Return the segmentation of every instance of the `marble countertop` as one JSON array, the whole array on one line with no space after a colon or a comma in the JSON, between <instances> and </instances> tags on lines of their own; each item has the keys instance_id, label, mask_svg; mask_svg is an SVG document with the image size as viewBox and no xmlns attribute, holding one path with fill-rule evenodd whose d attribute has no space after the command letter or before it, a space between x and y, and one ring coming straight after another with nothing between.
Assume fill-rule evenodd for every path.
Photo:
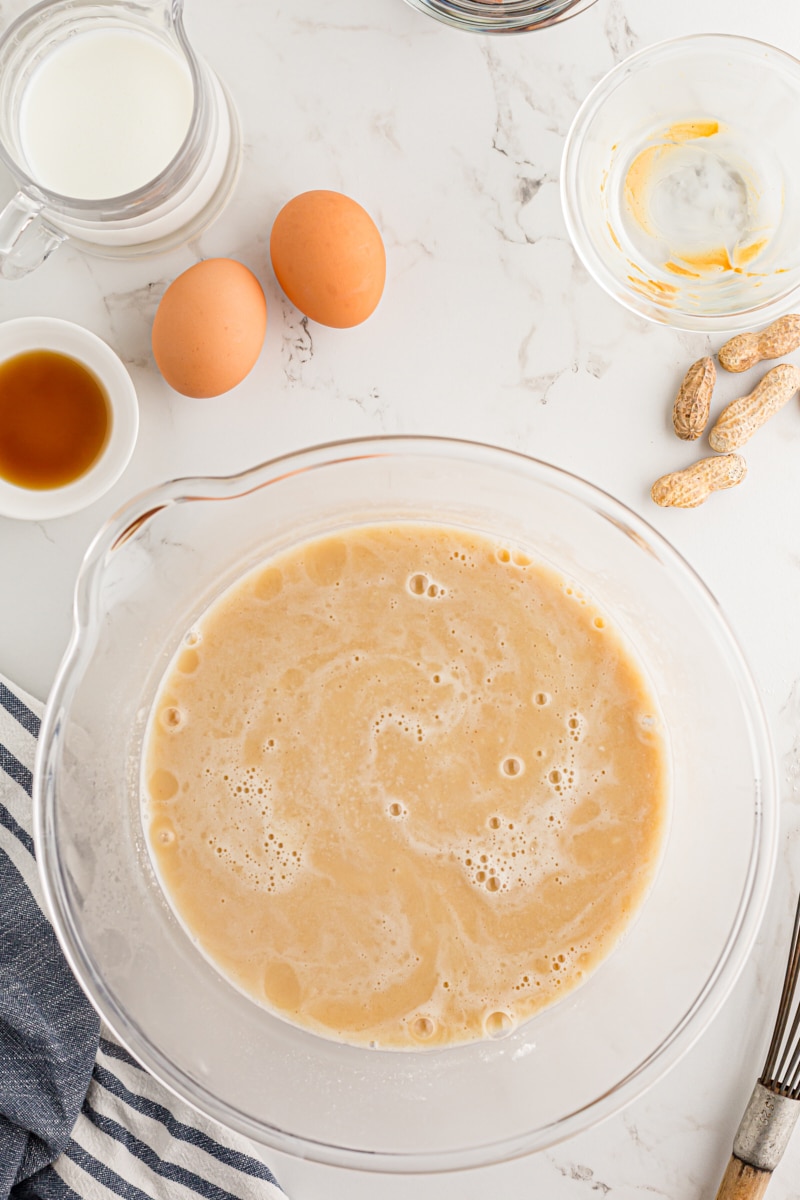
<instances>
[{"instance_id":1,"label":"marble countertop","mask_svg":"<svg viewBox=\"0 0 800 1200\"><path fill-rule=\"evenodd\" d=\"M142 430L132 463L110 495L74 517L38 524L0 519L0 671L44 698L70 631L72 586L82 555L101 522L132 495L171 476L230 472L313 442L378 433L430 433L484 440L533 454L587 478L641 513L683 553L716 595L746 651L769 718L780 770L782 830L776 883L756 948L721 1014L671 1073L623 1112L571 1141L527 1159L462 1175L380 1179L271 1155L270 1161L292 1200L452 1200L658 1196L678 1200L713 1197L769 1037L800 874L800 557L800 408L796 402L751 445L747 484L693 512L658 510L648 499L654 478L694 460L694 450L675 441L669 421L672 396L687 365L720 341L647 324L615 304L590 280L571 249L560 211L558 173L563 140L578 104L596 80L631 51L666 37L697 32L735 32L771 41L800 56L800 19L795 0L670 0L603 0L570 23L535 34L489 39L450 30L397 0L233 0L225 5L187 0L187 27L194 44L231 87L245 130L245 159L236 195L223 216L197 243L159 259L123 264L85 257L67 244L37 273L20 282L0 282L0 319L37 313L76 320L107 340L125 360L139 392ZM152 316L167 283L199 257L236 256L256 272L266 291L270 315L265 347L255 370L237 390L217 400L188 400L171 392L155 370L148 341ZM346 332L312 325L291 308L272 277L267 250L271 222L287 198L314 186L339 189L364 203L385 235L389 279L380 309L365 325ZM773 1200L800 1198L800 1134L770 1187ZM24 5L3 0L0 19L5 25ZM736 382L721 380L721 399L736 395Z\"/></svg>"}]
</instances>

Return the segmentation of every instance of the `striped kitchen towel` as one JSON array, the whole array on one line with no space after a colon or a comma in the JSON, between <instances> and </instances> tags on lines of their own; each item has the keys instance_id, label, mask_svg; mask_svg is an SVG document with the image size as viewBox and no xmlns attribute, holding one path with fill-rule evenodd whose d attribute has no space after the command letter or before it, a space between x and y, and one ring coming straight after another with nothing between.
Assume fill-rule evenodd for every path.
<instances>
[{"instance_id":1,"label":"striped kitchen towel","mask_svg":"<svg viewBox=\"0 0 800 1200\"><path fill-rule=\"evenodd\" d=\"M197 1200L285 1200L284 1194L250 1142L202 1117L168 1093L103 1029L72 975L45 914L34 858L31 813L32 770L42 705L0 677L0 1200Z\"/></svg>"}]
</instances>

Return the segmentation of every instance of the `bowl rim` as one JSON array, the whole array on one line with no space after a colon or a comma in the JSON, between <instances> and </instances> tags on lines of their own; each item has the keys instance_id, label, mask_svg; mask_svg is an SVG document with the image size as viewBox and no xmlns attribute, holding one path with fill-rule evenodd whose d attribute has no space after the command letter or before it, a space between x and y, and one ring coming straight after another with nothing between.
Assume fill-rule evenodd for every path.
<instances>
[{"instance_id":1,"label":"bowl rim","mask_svg":"<svg viewBox=\"0 0 800 1200\"><path fill-rule=\"evenodd\" d=\"M610 95L641 64L691 45L716 43L769 53L790 66L796 74L800 93L800 58L769 42L739 34L704 32L664 39L639 49L618 63L602 76L581 103L573 118L564 143L560 167L560 191L562 212L570 241L578 257L593 281L613 299L629 311L649 321L688 331L733 333L768 323L789 310L800 294L800 281L773 299L753 304L734 313L710 314L685 313L660 307L644 295L623 287L607 267L584 230L585 225L578 202L577 178L582 142L592 121Z\"/></svg>"},{"instance_id":2,"label":"bowl rim","mask_svg":"<svg viewBox=\"0 0 800 1200\"><path fill-rule=\"evenodd\" d=\"M72 635L47 702L38 743L33 784L33 829L38 869L46 908L66 959L92 1006L123 1047L174 1095L204 1115L268 1148L327 1165L394 1174L440 1173L496 1164L553 1146L599 1123L637 1098L667 1073L697 1041L724 1003L748 959L768 902L778 849L779 799L775 756L759 692L737 640L716 598L687 560L649 523L606 491L564 469L521 452L466 439L404 434L332 441L287 453L234 475L179 478L151 488L132 499L102 526L87 550L76 581ZM724 640L731 669L748 722L754 761L754 830L744 888L731 930L707 979L686 1014L635 1068L598 1096L555 1121L523 1134L490 1143L433 1151L375 1151L333 1145L260 1122L211 1093L171 1063L166 1054L141 1035L135 1021L120 1009L99 978L88 968L66 896L54 834L53 778L66 708L75 689L75 669L87 653L85 632L99 619L91 588L109 553L133 535L146 520L171 504L239 497L295 474L358 459L398 455L480 459L521 468L591 507L678 574L712 618Z\"/></svg>"},{"instance_id":3,"label":"bowl rim","mask_svg":"<svg viewBox=\"0 0 800 1200\"><path fill-rule=\"evenodd\" d=\"M100 383L106 395L110 413L110 430L105 444L96 460L82 475L65 485L41 490L19 486L0 476L0 514L11 518L39 521L70 515L99 500L119 479L131 459L138 437L139 411L136 391L130 376L121 359L107 343L82 325L59 318L34 316L17 318L0 323L0 365L26 352L49 351L69 357L83 365Z\"/></svg>"},{"instance_id":4,"label":"bowl rim","mask_svg":"<svg viewBox=\"0 0 800 1200\"><path fill-rule=\"evenodd\" d=\"M533 32L560 24L587 10L595 4L598 0L557 0L560 5L556 12L552 11L556 0L503 0L499 3L485 0L405 0L411 7L453 28L466 32L493 35Z\"/></svg>"}]
</instances>

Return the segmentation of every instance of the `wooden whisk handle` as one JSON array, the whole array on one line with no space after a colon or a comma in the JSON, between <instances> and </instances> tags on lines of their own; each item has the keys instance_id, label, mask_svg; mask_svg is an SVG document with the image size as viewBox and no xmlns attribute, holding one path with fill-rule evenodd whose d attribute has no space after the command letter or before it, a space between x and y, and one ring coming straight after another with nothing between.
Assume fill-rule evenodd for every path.
<instances>
[{"instance_id":1,"label":"wooden whisk handle","mask_svg":"<svg viewBox=\"0 0 800 1200\"><path fill-rule=\"evenodd\" d=\"M716 1195L716 1200L760 1200L764 1197L772 1175L771 1171L753 1167L733 1155L730 1159Z\"/></svg>"},{"instance_id":2,"label":"wooden whisk handle","mask_svg":"<svg viewBox=\"0 0 800 1200\"><path fill-rule=\"evenodd\" d=\"M734 1139L733 1152L715 1200L758 1200L765 1195L772 1173L779 1164L800 1114L800 1101L770 1089L757 1082Z\"/></svg>"}]
</instances>

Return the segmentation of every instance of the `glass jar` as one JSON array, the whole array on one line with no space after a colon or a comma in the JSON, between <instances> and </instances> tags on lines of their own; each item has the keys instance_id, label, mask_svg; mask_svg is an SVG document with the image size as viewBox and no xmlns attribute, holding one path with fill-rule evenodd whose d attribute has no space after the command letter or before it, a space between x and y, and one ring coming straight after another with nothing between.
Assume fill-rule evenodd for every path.
<instances>
[{"instance_id":1,"label":"glass jar","mask_svg":"<svg viewBox=\"0 0 800 1200\"><path fill-rule=\"evenodd\" d=\"M577 15L592 6L597 0L406 0L414 7L453 27L482 34L525 32L548 27Z\"/></svg>"}]
</instances>

